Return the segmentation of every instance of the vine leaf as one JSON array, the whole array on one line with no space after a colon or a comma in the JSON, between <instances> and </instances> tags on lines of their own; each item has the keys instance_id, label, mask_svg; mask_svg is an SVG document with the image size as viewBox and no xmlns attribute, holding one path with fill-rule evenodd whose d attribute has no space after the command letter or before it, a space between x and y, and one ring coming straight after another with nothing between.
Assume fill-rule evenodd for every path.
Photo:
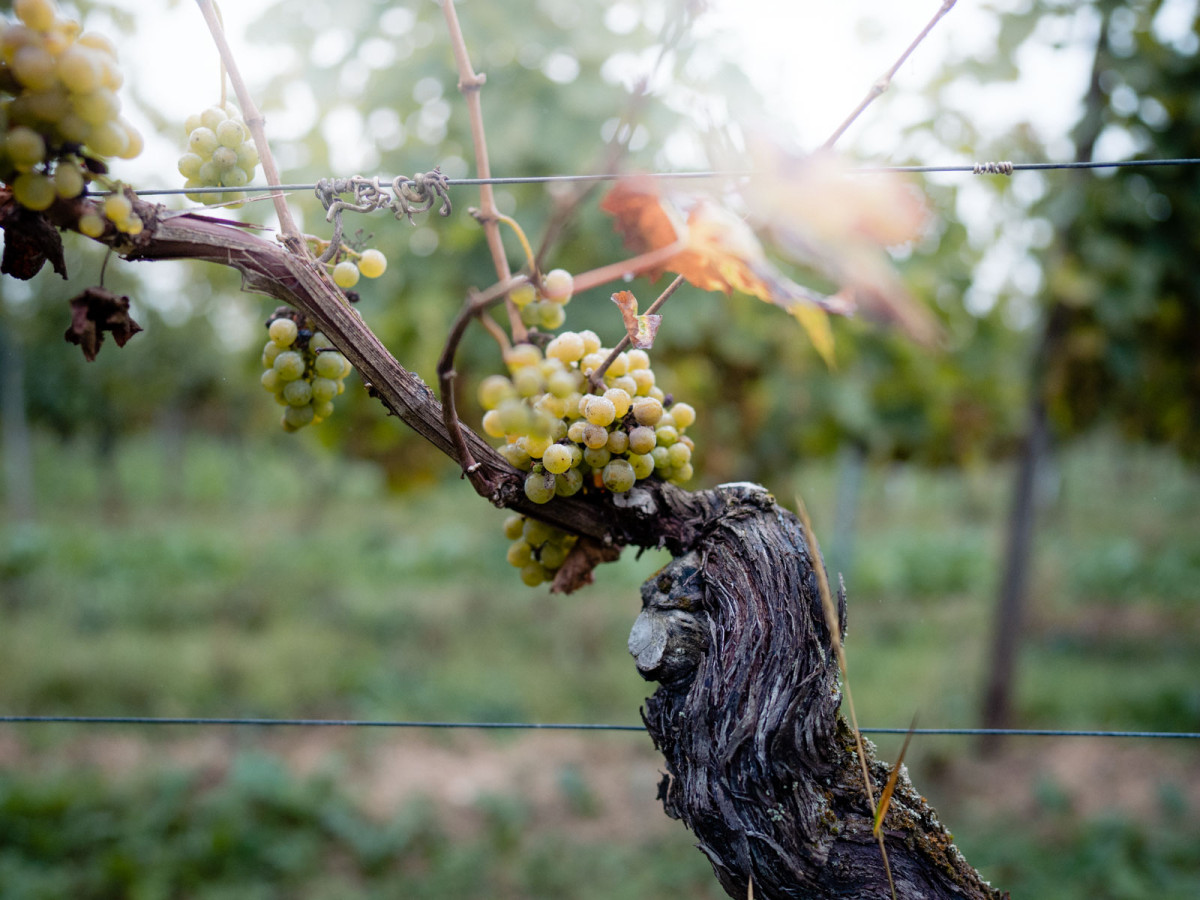
<instances>
[{"instance_id":1,"label":"vine leaf","mask_svg":"<svg viewBox=\"0 0 1200 900\"><path fill-rule=\"evenodd\" d=\"M939 337L939 329L932 315L905 288L886 249L910 244L927 231L931 217L922 192L896 173L852 173L844 160L827 151L807 156L789 153L775 144L760 140L750 143L753 172L742 192L751 216L778 250L795 262L817 272L841 287L836 296L849 307L862 310L871 318L896 325L921 344L933 345Z\"/></svg>"},{"instance_id":2,"label":"vine leaf","mask_svg":"<svg viewBox=\"0 0 1200 900\"><path fill-rule=\"evenodd\" d=\"M644 350L651 350L662 316L655 314L638 315L638 301L631 291L620 291L612 295L611 299L620 309L628 337L633 347Z\"/></svg>"},{"instance_id":3,"label":"vine leaf","mask_svg":"<svg viewBox=\"0 0 1200 900\"><path fill-rule=\"evenodd\" d=\"M32 279L48 260L60 277L67 278L62 240L56 229L40 214L24 209L13 200L0 208L0 226L5 232L5 243L0 268L0 272L24 280Z\"/></svg>"},{"instance_id":4,"label":"vine leaf","mask_svg":"<svg viewBox=\"0 0 1200 900\"><path fill-rule=\"evenodd\" d=\"M102 287L91 287L70 301L71 311L71 324L64 336L67 341L80 346L87 361L94 361L104 340L104 332L110 332L119 347L123 347L132 336L143 330L129 314L129 298Z\"/></svg>"},{"instance_id":5,"label":"vine leaf","mask_svg":"<svg viewBox=\"0 0 1200 900\"><path fill-rule=\"evenodd\" d=\"M614 226L629 248L639 253L662 249L683 241L686 247L648 274L653 281L667 271L681 275L691 284L703 290L746 293L780 306L793 314L809 334L822 357L832 364L832 337L824 311L845 315L852 310L844 303L795 283L771 263L753 230L740 217L711 199L681 197L677 199L661 196L657 184L649 179L635 177L619 182L602 201L601 209L614 217ZM681 211L684 204L689 209L686 215Z\"/></svg>"}]
</instances>

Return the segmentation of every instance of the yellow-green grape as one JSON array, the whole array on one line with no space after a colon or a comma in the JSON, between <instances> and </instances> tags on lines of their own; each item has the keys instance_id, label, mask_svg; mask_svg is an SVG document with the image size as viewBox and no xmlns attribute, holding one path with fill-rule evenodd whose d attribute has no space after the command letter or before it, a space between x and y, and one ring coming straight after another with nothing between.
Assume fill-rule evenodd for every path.
<instances>
[{"instance_id":1,"label":"yellow-green grape","mask_svg":"<svg viewBox=\"0 0 1200 900\"><path fill-rule=\"evenodd\" d=\"M626 459L613 459L603 467L602 476L603 482L606 488L615 493L622 493L631 489L636 481L636 477L633 467Z\"/></svg>"},{"instance_id":2,"label":"yellow-green grape","mask_svg":"<svg viewBox=\"0 0 1200 900\"><path fill-rule=\"evenodd\" d=\"M492 437L500 438L505 436L502 420L499 412L495 409L486 411L482 419L482 426L486 434Z\"/></svg>"},{"instance_id":3,"label":"yellow-green grape","mask_svg":"<svg viewBox=\"0 0 1200 900\"><path fill-rule=\"evenodd\" d=\"M362 275L367 278L377 278L385 272L387 265L386 256L380 251L376 249L368 249L363 251L358 263L358 267Z\"/></svg>"},{"instance_id":4,"label":"yellow-green grape","mask_svg":"<svg viewBox=\"0 0 1200 900\"><path fill-rule=\"evenodd\" d=\"M22 172L12 181L12 188L13 196L20 205L35 211L42 211L49 208L53 203L57 195L53 180L46 176L35 172Z\"/></svg>"},{"instance_id":5,"label":"yellow-green grape","mask_svg":"<svg viewBox=\"0 0 1200 900\"><path fill-rule=\"evenodd\" d=\"M648 397L635 399L632 404L632 410L635 418L640 425L653 426L662 418L663 410L661 402L653 398Z\"/></svg>"},{"instance_id":6,"label":"yellow-green grape","mask_svg":"<svg viewBox=\"0 0 1200 900\"><path fill-rule=\"evenodd\" d=\"M521 471L529 471L532 467L532 461L523 448L514 443L509 443L499 448L498 452L515 468Z\"/></svg>"},{"instance_id":7,"label":"yellow-green grape","mask_svg":"<svg viewBox=\"0 0 1200 900\"><path fill-rule=\"evenodd\" d=\"M324 350L316 355L314 366L315 373L321 377L334 379L344 377L348 372L348 362L342 354L335 350Z\"/></svg>"},{"instance_id":8,"label":"yellow-green grape","mask_svg":"<svg viewBox=\"0 0 1200 900\"><path fill-rule=\"evenodd\" d=\"M655 466L653 456L649 454L644 454L630 453L627 458L633 470L635 477L639 480L647 478L654 472Z\"/></svg>"},{"instance_id":9,"label":"yellow-green grape","mask_svg":"<svg viewBox=\"0 0 1200 900\"><path fill-rule=\"evenodd\" d=\"M572 274L563 268L552 270L544 275L541 281L541 293L546 299L558 304L566 304L571 298L574 286Z\"/></svg>"},{"instance_id":10,"label":"yellow-green grape","mask_svg":"<svg viewBox=\"0 0 1200 900\"><path fill-rule=\"evenodd\" d=\"M312 405L294 406L290 405L285 408L282 421L284 425L285 430L296 430L311 423L316 415Z\"/></svg>"},{"instance_id":11,"label":"yellow-green grape","mask_svg":"<svg viewBox=\"0 0 1200 900\"><path fill-rule=\"evenodd\" d=\"M526 478L524 484L524 491L527 497L535 503L542 504L549 502L555 495L555 474L547 472L531 472Z\"/></svg>"},{"instance_id":12,"label":"yellow-green grape","mask_svg":"<svg viewBox=\"0 0 1200 900\"><path fill-rule=\"evenodd\" d=\"M676 483L682 483L690 480L694 474L693 466L689 463L675 470L670 480Z\"/></svg>"},{"instance_id":13,"label":"yellow-green grape","mask_svg":"<svg viewBox=\"0 0 1200 900\"><path fill-rule=\"evenodd\" d=\"M271 340L281 348L287 348L293 344L298 336L299 328L295 321L289 318L279 318L272 321L268 327L268 333Z\"/></svg>"},{"instance_id":14,"label":"yellow-green grape","mask_svg":"<svg viewBox=\"0 0 1200 900\"><path fill-rule=\"evenodd\" d=\"M513 514L505 518L503 527L505 537L510 540L516 540L523 537L523 533L525 518L518 514Z\"/></svg>"},{"instance_id":15,"label":"yellow-green grape","mask_svg":"<svg viewBox=\"0 0 1200 900\"><path fill-rule=\"evenodd\" d=\"M518 395L522 397L532 397L540 394L544 391L545 383L542 373L537 367L527 366L514 371L512 378L512 383Z\"/></svg>"},{"instance_id":16,"label":"yellow-green grape","mask_svg":"<svg viewBox=\"0 0 1200 900\"><path fill-rule=\"evenodd\" d=\"M562 444L555 444L545 450L542 455L542 463L546 470L555 474L560 474L572 467L572 456L568 448Z\"/></svg>"},{"instance_id":17,"label":"yellow-green grape","mask_svg":"<svg viewBox=\"0 0 1200 900\"><path fill-rule=\"evenodd\" d=\"M501 402L497 409L504 434L516 435L528 431L533 423L533 413L526 405L516 398L510 398Z\"/></svg>"},{"instance_id":18,"label":"yellow-green grape","mask_svg":"<svg viewBox=\"0 0 1200 900\"><path fill-rule=\"evenodd\" d=\"M288 382L283 389L283 396L290 406L304 406L311 403L312 399L312 391L311 384L306 380L302 379L299 379Z\"/></svg>"},{"instance_id":19,"label":"yellow-green grape","mask_svg":"<svg viewBox=\"0 0 1200 900\"><path fill-rule=\"evenodd\" d=\"M636 454L646 454L651 452L657 444L656 434L653 428L639 425L628 431L629 441L629 450Z\"/></svg>"},{"instance_id":20,"label":"yellow-green grape","mask_svg":"<svg viewBox=\"0 0 1200 900\"><path fill-rule=\"evenodd\" d=\"M685 444L677 442L669 446L668 451L668 456L670 464L677 469L691 462L691 449Z\"/></svg>"},{"instance_id":21,"label":"yellow-green grape","mask_svg":"<svg viewBox=\"0 0 1200 900\"><path fill-rule=\"evenodd\" d=\"M614 407L615 415L616 420L622 419L629 412L632 402L632 398L626 390L615 387L605 391L603 398L611 402Z\"/></svg>"},{"instance_id":22,"label":"yellow-green grape","mask_svg":"<svg viewBox=\"0 0 1200 900\"><path fill-rule=\"evenodd\" d=\"M579 335L584 342L584 353L588 354L596 352L601 348L602 344L601 340L595 332L590 330L579 331Z\"/></svg>"},{"instance_id":23,"label":"yellow-green grape","mask_svg":"<svg viewBox=\"0 0 1200 900\"><path fill-rule=\"evenodd\" d=\"M689 404L680 402L673 404L670 410L676 425L680 428L686 428L694 424L696 417L695 409Z\"/></svg>"},{"instance_id":24,"label":"yellow-green grape","mask_svg":"<svg viewBox=\"0 0 1200 900\"><path fill-rule=\"evenodd\" d=\"M627 432L617 430L609 433L606 448L614 455L624 454L628 449L629 440Z\"/></svg>"},{"instance_id":25,"label":"yellow-green grape","mask_svg":"<svg viewBox=\"0 0 1200 900\"><path fill-rule=\"evenodd\" d=\"M538 293L536 288L532 284L526 283L513 288L509 293L509 298L518 309L523 309L538 299Z\"/></svg>"},{"instance_id":26,"label":"yellow-green grape","mask_svg":"<svg viewBox=\"0 0 1200 900\"><path fill-rule=\"evenodd\" d=\"M628 359L625 353L619 353L613 359L605 373L605 377L618 377L626 375L628 371Z\"/></svg>"},{"instance_id":27,"label":"yellow-green grape","mask_svg":"<svg viewBox=\"0 0 1200 900\"><path fill-rule=\"evenodd\" d=\"M582 443L589 449L599 449L607 446L608 440L608 432L606 428L600 425L593 423L587 423L584 427L582 434Z\"/></svg>"},{"instance_id":28,"label":"yellow-green grape","mask_svg":"<svg viewBox=\"0 0 1200 900\"><path fill-rule=\"evenodd\" d=\"M284 349L273 341L268 340L264 346L261 357L264 368L271 368L280 352Z\"/></svg>"},{"instance_id":29,"label":"yellow-green grape","mask_svg":"<svg viewBox=\"0 0 1200 900\"><path fill-rule=\"evenodd\" d=\"M555 571L563 565L570 551L572 545L556 542L548 542L539 551L539 562L549 571Z\"/></svg>"},{"instance_id":30,"label":"yellow-green grape","mask_svg":"<svg viewBox=\"0 0 1200 900\"><path fill-rule=\"evenodd\" d=\"M525 435L520 440L524 442L524 449L532 459L541 459L544 453L552 446L553 442L552 438L548 435Z\"/></svg>"},{"instance_id":31,"label":"yellow-green grape","mask_svg":"<svg viewBox=\"0 0 1200 900\"><path fill-rule=\"evenodd\" d=\"M523 538L519 538L510 545L506 554L506 558L509 564L517 568L522 568L533 562L533 549Z\"/></svg>"},{"instance_id":32,"label":"yellow-green grape","mask_svg":"<svg viewBox=\"0 0 1200 900\"><path fill-rule=\"evenodd\" d=\"M628 364L631 371L650 369L650 362L648 353L644 350L636 348L627 351Z\"/></svg>"},{"instance_id":33,"label":"yellow-green grape","mask_svg":"<svg viewBox=\"0 0 1200 900\"><path fill-rule=\"evenodd\" d=\"M128 197L119 193L114 193L105 198L103 205L105 215L119 227L132 216L132 204Z\"/></svg>"},{"instance_id":34,"label":"yellow-green grape","mask_svg":"<svg viewBox=\"0 0 1200 900\"><path fill-rule=\"evenodd\" d=\"M572 496L580 491L584 482L583 475L578 468L570 468L566 472L556 475L555 488L556 495L561 496Z\"/></svg>"},{"instance_id":35,"label":"yellow-green grape","mask_svg":"<svg viewBox=\"0 0 1200 900\"><path fill-rule=\"evenodd\" d=\"M42 136L36 131L29 127L18 125L9 130L5 139L4 148L13 164L19 171L28 171L43 161L46 154L46 145Z\"/></svg>"},{"instance_id":36,"label":"yellow-green grape","mask_svg":"<svg viewBox=\"0 0 1200 900\"><path fill-rule=\"evenodd\" d=\"M105 231L104 218L93 212L89 211L81 215L77 225L79 232L87 237L96 238L100 237Z\"/></svg>"},{"instance_id":37,"label":"yellow-green grape","mask_svg":"<svg viewBox=\"0 0 1200 900\"><path fill-rule=\"evenodd\" d=\"M522 343L511 347L504 355L504 361L511 372L523 367L533 365L538 365L542 359L542 354L534 344Z\"/></svg>"},{"instance_id":38,"label":"yellow-green grape","mask_svg":"<svg viewBox=\"0 0 1200 900\"><path fill-rule=\"evenodd\" d=\"M557 529L539 520L527 517L523 525L523 538L533 548L540 548L557 533Z\"/></svg>"},{"instance_id":39,"label":"yellow-green grape","mask_svg":"<svg viewBox=\"0 0 1200 900\"><path fill-rule=\"evenodd\" d=\"M214 134L220 146L233 152L233 164L236 164L236 152L245 140L246 136L243 125L237 120L226 118L218 122L214 129Z\"/></svg>"},{"instance_id":40,"label":"yellow-green grape","mask_svg":"<svg viewBox=\"0 0 1200 900\"><path fill-rule=\"evenodd\" d=\"M537 325L548 330L553 330L561 327L565 320L565 313L562 306L550 301L539 301L537 305ZM526 309L534 308L532 305Z\"/></svg>"},{"instance_id":41,"label":"yellow-green grape","mask_svg":"<svg viewBox=\"0 0 1200 900\"><path fill-rule=\"evenodd\" d=\"M330 349L334 347L333 343L321 332L317 331L312 334L309 340L308 346L310 351L314 353L318 353L323 350Z\"/></svg>"},{"instance_id":42,"label":"yellow-green grape","mask_svg":"<svg viewBox=\"0 0 1200 900\"><path fill-rule=\"evenodd\" d=\"M540 563L532 562L520 569L520 577L525 584L530 587L536 587L543 583L546 579L547 573L544 567Z\"/></svg>"},{"instance_id":43,"label":"yellow-green grape","mask_svg":"<svg viewBox=\"0 0 1200 900\"><path fill-rule=\"evenodd\" d=\"M636 393L640 396L647 396L655 386L655 377L653 371L648 369L635 369L630 372L630 376L636 384Z\"/></svg>"},{"instance_id":44,"label":"yellow-green grape","mask_svg":"<svg viewBox=\"0 0 1200 900\"><path fill-rule=\"evenodd\" d=\"M37 31L47 31L55 25L56 11L54 3L49 0L16 0L13 4L13 10L24 25Z\"/></svg>"},{"instance_id":45,"label":"yellow-green grape","mask_svg":"<svg viewBox=\"0 0 1200 900\"><path fill-rule=\"evenodd\" d=\"M515 396L515 389L509 379L501 375L490 375L483 379L479 385L478 394L481 406L486 410L496 410L502 402Z\"/></svg>"},{"instance_id":46,"label":"yellow-green grape","mask_svg":"<svg viewBox=\"0 0 1200 900\"><path fill-rule=\"evenodd\" d=\"M272 368L268 368L261 376L260 381L264 389L271 393L276 393L280 391L284 384L280 378L278 372Z\"/></svg>"},{"instance_id":47,"label":"yellow-green grape","mask_svg":"<svg viewBox=\"0 0 1200 900\"><path fill-rule=\"evenodd\" d=\"M563 332L553 339L546 347L545 353L548 358L554 358L568 364L579 361L584 356L584 339L576 332Z\"/></svg>"},{"instance_id":48,"label":"yellow-green grape","mask_svg":"<svg viewBox=\"0 0 1200 900\"><path fill-rule=\"evenodd\" d=\"M611 399L592 395L584 398L580 408L589 423L603 427L611 424L616 419L616 407Z\"/></svg>"},{"instance_id":49,"label":"yellow-green grape","mask_svg":"<svg viewBox=\"0 0 1200 900\"><path fill-rule=\"evenodd\" d=\"M285 381L293 381L302 377L306 367L304 358L298 351L281 351L276 357L273 363L273 368L279 373L279 377ZM321 360L318 356L318 365Z\"/></svg>"},{"instance_id":50,"label":"yellow-green grape","mask_svg":"<svg viewBox=\"0 0 1200 900\"><path fill-rule=\"evenodd\" d=\"M608 464L612 456L605 446L600 448L588 448L583 451L583 462L594 469L601 469Z\"/></svg>"},{"instance_id":51,"label":"yellow-green grape","mask_svg":"<svg viewBox=\"0 0 1200 900\"><path fill-rule=\"evenodd\" d=\"M56 167L53 178L57 196L64 199L69 199L79 196L85 188L85 179L77 164L60 161Z\"/></svg>"},{"instance_id":52,"label":"yellow-green grape","mask_svg":"<svg viewBox=\"0 0 1200 900\"><path fill-rule=\"evenodd\" d=\"M352 288L359 281L360 273L358 268L353 261L344 260L335 265L332 272L335 285L344 289Z\"/></svg>"},{"instance_id":53,"label":"yellow-green grape","mask_svg":"<svg viewBox=\"0 0 1200 900\"><path fill-rule=\"evenodd\" d=\"M314 399L312 407L314 411L314 422L323 420L329 418L333 413L334 409L332 401L317 402Z\"/></svg>"}]
</instances>

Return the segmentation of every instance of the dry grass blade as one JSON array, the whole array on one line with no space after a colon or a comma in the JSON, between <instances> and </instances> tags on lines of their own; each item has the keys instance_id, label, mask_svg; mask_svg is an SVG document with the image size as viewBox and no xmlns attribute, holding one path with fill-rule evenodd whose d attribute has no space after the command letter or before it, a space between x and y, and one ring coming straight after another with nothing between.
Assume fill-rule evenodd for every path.
<instances>
[{"instance_id":1,"label":"dry grass blade","mask_svg":"<svg viewBox=\"0 0 1200 900\"><path fill-rule=\"evenodd\" d=\"M825 618L842 677L847 706L855 739L856 748L862 771L865 793L873 819L877 814L867 759L861 732L859 728L850 688L839 620L824 567L821 563L819 547L806 506L802 498L797 494L796 501L798 513L810 550L814 557L813 568L816 574ZM886 850L881 832L875 831L893 900L897 898Z\"/></svg>"},{"instance_id":2,"label":"dry grass blade","mask_svg":"<svg viewBox=\"0 0 1200 900\"><path fill-rule=\"evenodd\" d=\"M876 809L873 831L877 838L879 837L882 823L886 815L905 755L916 726L916 716L914 715L898 756L894 764L888 780L881 795L877 810Z\"/></svg>"}]
</instances>

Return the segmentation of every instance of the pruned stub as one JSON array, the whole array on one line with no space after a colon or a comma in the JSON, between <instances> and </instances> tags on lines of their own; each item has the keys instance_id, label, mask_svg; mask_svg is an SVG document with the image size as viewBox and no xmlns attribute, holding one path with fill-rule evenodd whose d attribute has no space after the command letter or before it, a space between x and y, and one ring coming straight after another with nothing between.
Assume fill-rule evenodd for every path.
<instances>
[{"instance_id":1,"label":"pruned stub","mask_svg":"<svg viewBox=\"0 0 1200 900\"><path fill-rule=\"evenodd\" d=\"M639 672L646 680L658 682L668 687L677 686L690 680L708 644L708 629L701 609L702 587L699 555L694 551L676 560L642 585L642 609L633 626L628 641L629 652L633 655Z\"/></svg>"}]
</instances>

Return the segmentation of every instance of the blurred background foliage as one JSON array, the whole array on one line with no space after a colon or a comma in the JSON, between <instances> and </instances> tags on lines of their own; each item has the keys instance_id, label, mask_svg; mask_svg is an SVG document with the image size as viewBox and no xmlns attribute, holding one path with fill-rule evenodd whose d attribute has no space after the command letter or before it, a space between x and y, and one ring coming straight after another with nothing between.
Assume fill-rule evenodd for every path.
<instances>
[{"instance_id":1,"label":"blurred background foliage","mask_svg":"<svg viewBox=\"0 0 1200 900\"><path fill-rule=\"evenodd\" d=\"M919 706L924 724L976 725L1012 475L1034 403L1047 409L1053 444L1037 482L1038 529L1013 725L1200 731L1200 481L1192 467L1200 445L1200 290L1193 275L1199 169L1179 168L929 179L924 187L938 219L927 237L897 260L907 284L944 325L945 349L932 353L863 320L836 321L837 369L827 368L790 317L753 299L681 291L669 305L653 358L662 384L697 407L698 487L742 478L764 482L783 502L802 489L833 567L846 573L851 600L851 670L863 723L902 726ZM588 593L565 600L525 589L504 562L499 512L486 513L448 463L351 388L327 425L285 436L256 372L268 301L238 293L236 276L214 268L106 263L106 284L130 295L145 334L89 363L62 341L68 298L99 276L103 254L67 236L71 283L44 274L28 285L0 282L5 517L0 542L0 710L15 713L314 716L414 719L632 722L646 689L623 655L639 582L662 561L656 553L604 567ZM606 796L591 751L508 736L471 755L460 740L357 733L332 743L220 732L210 753L198 734L6 728L0 732L0 894L6 897L333 896L410 896L583 897L718 896L706 863L654 805L655 754L637 736L602 739L628 778ZM684 33L625 129L631 91L683 14L676 3L467 2L459 8L477 70L488 73L483 105L495 175L547 175L603 169L612 139L631 171L714 166L740 145L739 121L769 117L734 59ZM1122 754L1059 742L978 758L974 746L949 738L914 745L909 767L982 872L1018 897L1189 897L1200 875L1200 773L1186 747L1143 746ZM354 174L474 173L468 126L437 5L320 1L271 7L253 32L264 49L290 48L258 95L268 119L288 125L276 148L288 182ZM1095 88L1071 139L1097 158L1191 156L1197 143L1200 28L1161 2L1068 4L1041 0L998 8L994 52L950 59L927 89L935 114L911 125L886 163L1062 158L1062 143L1019 121L998 136L983 129L963 87L1018 79L1025 47L1098 39ZM392 261L381 280L360 283L362 314L400 361L430 382L447 327L468 289L495 278L467 189L456 189L450 219L351 218ZM514 781L452 802L434 781L384 810L363 810L377 783L363 769L395 743L400 767L443 750L484 771L508 748L556 775L548 795ZM579 272L624 253L591 193L546 261ZM499 204L537 240L564 190L518 184L499 189ZM464 417L474 417L473 384L500 365L497 347L475 328L459 351ZM622 327L604 289L573 300L567 323L615 340ZM295 196L306 231L329 235L316 199ZM172 134L191 110L144 110ZM129 742L154 747L153 765L132 765ZM322 765L297 763L314 742ZM111 3L79 4L121 18ZM266 222L262 203L242 216ZM1071 766L1097 780L1076 785ZM632 285L645 304L656 288Z\"/></svg>"}]
</instances>

